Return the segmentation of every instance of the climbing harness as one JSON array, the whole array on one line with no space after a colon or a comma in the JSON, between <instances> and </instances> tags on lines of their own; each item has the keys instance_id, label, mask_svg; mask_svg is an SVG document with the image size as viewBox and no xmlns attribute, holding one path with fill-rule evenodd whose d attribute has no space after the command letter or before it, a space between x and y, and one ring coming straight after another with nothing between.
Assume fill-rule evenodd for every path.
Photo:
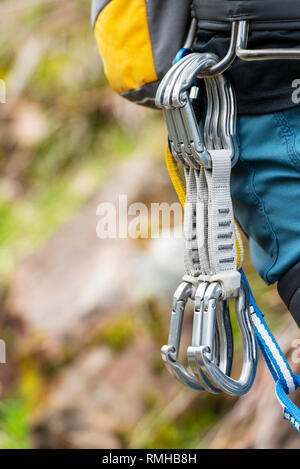
<instances>
[{"instance_id":1,"label":"climbing harness","mask_svg":"<svg viewBox=\"0 0 300 469\"><path fill-rule=\"evenodd\" d=\"M224 392L231 395L242 395L249 391L255 379L259 346L276 383L276 395L284 410L282 415L300 432L300 411L287 395L300 387L300 377L294 375L266 324L262 314L255 301L242 268L243 250L241 238L235 223L230 191L230 173L239 156L236 134L237 110L234 89L223 73L237 56L245 60L285 57L294 57L290 50L272 51L267 50L253 51L247 49L247 21L232 22L232 38L227 56L222 61L214 54L193 52L187 48L180 50L173 65L162 80L156 93L156 106L162 109L168 131L169 139L166 148L166 160L171 178L180 200L184 207L185 271L182 281L174 295L168 344L162 347L162 357L170 372L179 380L193 389L215 393ZM243 363L240 377L236 380L230 376L233 358L233 339L229 309L229 300L234 300L236 316L243 343ZM188 367L178 361L185 308L189 300L194 304L192 339L187 349ZM206 106L204 119L200 119L195 104L204 88L206 92Z\"/></svg>"}]
</instances>

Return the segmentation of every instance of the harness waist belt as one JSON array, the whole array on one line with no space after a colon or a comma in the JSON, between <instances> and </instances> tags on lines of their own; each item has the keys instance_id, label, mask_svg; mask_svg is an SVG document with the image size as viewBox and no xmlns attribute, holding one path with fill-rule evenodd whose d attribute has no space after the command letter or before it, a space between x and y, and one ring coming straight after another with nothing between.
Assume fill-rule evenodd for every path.
<instances>
[{"instance_id":1,"label":"harness waist belt","mask_svg":"<svg viewBox=\"0 0 300 469\"><path fill-rule=\"evenodd\" d=\"M194 0L193 5L195 14L198 20L199 28L217 31L230 31L232 21L246 20L250 22L251 26L251 30L297 30L300 26L300 7L299 0L200 0Z\"/></svg>"}]
</instances>

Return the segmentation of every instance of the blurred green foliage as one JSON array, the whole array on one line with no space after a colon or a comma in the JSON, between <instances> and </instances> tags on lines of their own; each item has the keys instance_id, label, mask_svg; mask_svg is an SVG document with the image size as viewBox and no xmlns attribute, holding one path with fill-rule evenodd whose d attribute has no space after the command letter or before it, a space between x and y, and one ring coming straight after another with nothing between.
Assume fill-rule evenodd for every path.
<instances>
[{"instance_id":1,"label":"blurred green foliage","mask_svg":"<svg viewBox=\"0 0 300 469\"><path fill-rule=\"evenodd\" d=\"M185 413L183 417L177 420L172 420L161 422L156 432L153 432L151 436L142 446L142 448L149 449L154 449L158 448L163 449L184 449L196 447L193 445L200 441L202 437L214 423L216 423L219 417L217 413L212 410L211 406L207 405L192 409Z\"/></svg>"},{"instance_id":2,"label":"blurred green foliage","mask_svg":"<svg viewBox=\"0 0 300 469\"><path fill-rule=\"evenodd\" d=\"M152 120L151 113L130 123L126 116L120 119L118 105L120 98L114 97L108 88L90 26L90 2L71 0L64 2L30 0L25 4L17 0L13 5L8 0L0 3L1 20L10 27L0 28L0 79L5 79L7 86L7 104L0 107L0 245L1 249L0 264L1 289L6 291L20 261L43 244L55 230L73 216L96 191L116 165L137 150L145 119ZM0 405L0 448L27 448L31 446L29 420L37 404L41 402L43 379L47 379L29 356L25 363L19 363L19 377L15 387L22 391L8 390L7 397ZM105 343L117 351L122 350L135 334L135 324L129 315L124 314L106 326L93 341Z\"/></svg>"},{"instance_id":3,"label":"blurred green foliage","mask_svg":"<svg viewBox=\"0 0 300 469\"><path fill-rule=\"evenodd\" d=\"M0 272L2 282L8 283L18 262L26 255L39 247L58 227L75 213L103 181L113 165L134 152L142 126L137 121L134 127L115 116L118 104L111 103L112 95L106 92L107 84L101 68L101 61L93 39L89 17L89 3L70 0L61 5L57 2L30 2L26 8L18 1L13 8L7 1L2 4L3 18L10 26L9 34L6 27L0 31L0 78L7 81L8 105L2 107L0 155L0 169L3 175L0 181L0 241L1 245ZM21 60L30 62L31 56L36 56L36 60L29 71L15 78ZM14 101L17 94L15 103L10 108L10 100ZM18 94L18 85L23 93Z\"/></svg>"},{"instance_id":4,"label":"blurred green foliage","mask_svg":"<svg viewBox=\"0 0 300 469\"><path fill-rule=\"evenodd\" d=\"M109 346L115 351L119 352L125 348L131 341L134 337L136 333L137 329L134 319L130 314L123 313L119 316L107 324L102 326L92 337L90 343L94 345L103 343Z\"/></svg>"},{"instance_id":5,"label":"blurred green foliage","mask_svg":"<svg viewBox=\"0 0 300 469\"><path fill-rule=\"evenodd\" d=\"M26 449L31 448L29 418L29 414L26 400L20 394L16 394L8 398L2 402L0 402L0 449Z\"/></svg>"}]
</instances>

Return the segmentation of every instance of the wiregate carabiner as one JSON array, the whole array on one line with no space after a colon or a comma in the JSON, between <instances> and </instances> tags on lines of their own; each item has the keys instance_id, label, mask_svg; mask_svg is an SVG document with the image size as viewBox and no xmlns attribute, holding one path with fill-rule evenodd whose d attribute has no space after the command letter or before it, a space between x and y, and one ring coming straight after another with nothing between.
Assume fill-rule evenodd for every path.
<instances>
[{"instance_id":1,"label":"wiregate carabiner","mask_svg":"<svg viewBox=\"0 0 300 469\"><path fill-rule=\"evenodd\" d=\"M212 351L209 343L196 347L189 347L188 351L188 355L190 366L195 370L197 366L212 384L228 394L238 396L247 393L252 385L255 377L257 364L257 344L253 326L251 321L250 314L248 291L244 283L242 282L236 302L236 314L239 327L243 341L243 355L244 359L241 374L239 380L235 380L229 376L224 372L212 361L211 356ZM204 307L211 319L209 326L211 328L216 317L217 303L222 301L222 287L218 282L214 282L207 288L204 299ZM210 329L209 334L213 333Z\"/></svg>"}]
</instances>

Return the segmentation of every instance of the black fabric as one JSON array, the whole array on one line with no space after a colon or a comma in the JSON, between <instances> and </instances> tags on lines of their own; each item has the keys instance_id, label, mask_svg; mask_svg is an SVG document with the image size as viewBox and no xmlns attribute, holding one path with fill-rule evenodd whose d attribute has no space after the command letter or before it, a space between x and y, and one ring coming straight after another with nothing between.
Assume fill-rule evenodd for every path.
<instances>
[{"instance_id":1,"label":"black fabric","mask_svg":"<svg viewBox=\"0 0 300 469\"><path fill-rule=\"evenodd\" d=\"M194 0L193 4L196 15L201 21L208 21L212 23L225 23L237 20L246 20L252 23L269 23L269 29L273 29L272 24L281 22L286 24L287 28L299 29L300 19L300 15L299 0L211 0ZM256 27L256 24L253 24L253 31Z\"/></svg>"},{"instance_id":2,"label":"black fabric","mask_svg":"<svg viewBox=\"0 0 300 469\"><path fill-rule=\"evenodd\" d=\"M137 104L143 105L150 108L157 109L155 102L155 98L156 92L160 82L158 79L157 81L148 83L137 89L133 89L123 93L121 93L121 96Z\"/></svg>"},{"instance_id":3,"label":"black fabric","mask_svg":"<svg viewBox=\"0 0 300 469\"><path fill-rule=\"evenodd\" d=\"M300 262L291 268L288 272L283 275L279 281L277 286L278 292L281 298L291 313L293 317L299 328L300 328Z\"/></svg>"},{"instance_id":4,"label":"black fabric","mask_svg":"<svg viewBox=\"0 0 300 469\"><path fill-rule=\"evenodd\" d=\"M291 300L288 308L292 315L295 321L299 328L300 330L300 287L299 287L294 294Z\"/></svg>"},{"instance_id":5,"label":"black fabric","mask_svg":"<svg viewBox=\"0 0 300 469\"><path fill-rule=\"evenodd\" d=\"M285 110L295 107L300 104L292 102L292 96L293 92L292 83L295 79L300 79L300 60L276 60L247 62L237 59L227 72L235 88L237 97L239 114L246 114L250 115L261 114ZM248 45L249 48L269 48L274 47L289 48L300 47L300 29L297 31L250 31ZM221 58L225 57L230 41L230 33L210 31L201 29L197 35L198 39L195 49L200 52L212 52L217 54Z\"/></svg>"}]
</instances>

